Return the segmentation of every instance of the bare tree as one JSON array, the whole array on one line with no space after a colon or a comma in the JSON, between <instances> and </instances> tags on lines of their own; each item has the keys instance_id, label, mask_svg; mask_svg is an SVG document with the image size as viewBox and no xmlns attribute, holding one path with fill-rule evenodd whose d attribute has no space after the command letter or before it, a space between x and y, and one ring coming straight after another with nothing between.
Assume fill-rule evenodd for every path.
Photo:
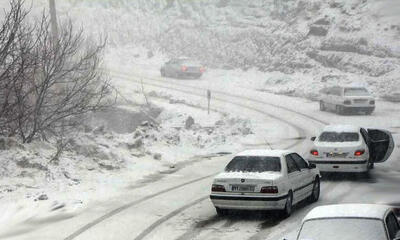
<instances>
[{"instance_id":1,"label":"bare tree","mask_svg":"<svg viewBox=\"0 0 400 240\"><path fill-rule=\"evenodd\" d=\"M23 18L19 22L13 21L4 23L2 28L11 28L7 25L15 26L9 35L14 37L9 37L12 46L6 55L0 55L0 73L6 77L0 79L6 90L0 90L0 104L4 106L0 118L3 128L8 134L18 134L24 142L31 142L37 135L44 137L49 134L57 135L61 132L64 132L66 128L73 127L80 123L84 114L106 108L113 103L108 97L111 92L108 78L100 69L102 52L105 46L105 40L95 41L91 39L86 39L82 30L75 30L71 21L63 23L60 29L58 38L54 38L51 31L51 23L47 15L43 14L42 18L32 24ZM23 2L19 0L11 0L12 7L7 16L21 15L26 16L28 12L23 9ZM7 37L0 33L0 39Z\"/></svg>"}]
</instances>

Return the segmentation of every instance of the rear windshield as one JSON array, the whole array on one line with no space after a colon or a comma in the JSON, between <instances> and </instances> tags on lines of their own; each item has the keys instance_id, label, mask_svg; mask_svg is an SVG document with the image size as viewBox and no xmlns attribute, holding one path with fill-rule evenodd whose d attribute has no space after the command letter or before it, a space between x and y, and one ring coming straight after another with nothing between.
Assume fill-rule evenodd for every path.
<instances>
[{"instance_id":1,"label":"rear windshield","mask_svg":"<svg viewBox=\"0 0 400 240\"><path fill-rule=\"evenodd\" d=\"M368 96L371 94L364 88L345 88L344 91L344 95L347 96Z\"/></svg>"},{"instance_id":2,"label":"rear windshield","mask_svg":"<svg viewBox=\"0 0 400 240\"><path fill-rule=\"evenodd\" d=\"M180 62L178 63L183 64L196 66L200 65L200 63L194 60L188 59L182 59L178 61Z\"/></svg>"},{"instance_id":3,"label":"rear windshield","mask_svg":"<svg viewBox=\"0 0 400 240\"><path fill-rule=\"evenodd\" d=\"M359 141L359 134L356 132L322 132L318 139L320 142L355 142Z\"/></svg>"},{"instance_id":4,"label":"rear windshield","mask_svg":"<svg viewBox=\"0 0 400 240\"><path fill-rule=\"evenodd\" d=\"M279 172L281 171L281 167L280 158L278 157L273 157L253 156L237 156L239 157L234 157L224 170L227 172L265 172L270 171L275 172Z\"/></svg>"}]
</instances>

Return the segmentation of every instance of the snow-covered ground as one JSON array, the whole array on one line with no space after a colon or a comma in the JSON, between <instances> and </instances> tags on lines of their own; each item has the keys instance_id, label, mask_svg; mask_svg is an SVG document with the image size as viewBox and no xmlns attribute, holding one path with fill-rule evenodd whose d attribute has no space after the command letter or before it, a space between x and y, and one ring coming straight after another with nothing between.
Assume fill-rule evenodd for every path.
<instances>
[{"instance_id":1,"label":"snow-covered ground","mask_svg":"<svg viewBox=\"0 0 400 240\"><path fill-rule=\"evenodd\" d=\"M268 1L231 1L232 5L223 6L225 1L203 1L175 4L169 9L164 10L166 1L74 1L57 1L60 18L70 16L90 33L108 35L110 43L105 54L105 60L113 78L113 84L120 93L118 104L115 109L90 117L81 132L68 136L69 143L58 161L52 161L57 150L55 144L40 142L22 145L15 139L0 139L0 209L3 213L0 219L0 237L6 238L36 230L38 225L71 219L70 229L75 218L87 214L88 221L126 200L126 191L158 179L157 174L167 173L171 184L180 182L179 174L186 177L207 172L206 165L199 165L200 170L192 173L183 167L205 158L215 157L227 152L236 152L244 148L266 147L269 143L283 146L281 139L312 136L319 130L319 125L297 116L293 118L308 131L302 136L288 126L248 110L212 100L212 112L207 114L205 97L148 86L152 79L161 80L166 87L183 84L202 90L211 88L213 98L220 91L241 96L244 104L256 106L259 111L263 109L262 103L247 102L246 97L258 99L316 117L330 123L350 123L391 129L395 134L396 142L400 140L397 132L400 126L398 104L377 101L377 111L371 116L337 116L330 113L319 113L316 104L305 99L274 95L269 92L315 99L322 87L337 84L361 84L366 86L378 97L384 95L398 86L400 48L398 42L400 35L399 0L382 1L334 0L292 1L298 4L305 4L306 11L301 11L291 19L269 16L277 13ZM235 37L251 30L269 33L270 28L277 28L278 39L282 34L290 38L309 37L299 45L293 44L272 59L276 62L282 61L282 66L262 71L257 67L236 68L241 59L254 53L254 49L243 40L231 45L243 50L228 56L227 67L211 54L227 54L207 45L202 49L197 46L191 51L176 49L176 55L184 54L204 60L208 69L202 79L186 81L160 78L159 67L173 55L173 49L159 44L166 26L183 26L190 33L205 24L217 29L217 33ZM386 195L397 187L400 165L398 160L399 150L397 146L392 160L380 165L374 175L374 179L382 179L370 186L346 181L339 190L336 183L328 183L323 201L353 201L396 202L396 196ZM192 236L186 232L200 219L210 220L214 213L208 202L202 202L193 209L185 211L150 236L155 239L166 234ZM265 231L251 221L246 221L236 229L230 221L222 222L217 219L217 225L195 236L199 239L216 237L237 239L239 235L252 237L258 231ZM300 214L268 234L268 239L279 237L290 228L289 236L293 237L300 218L304 213ZM144 220L136 230L140 231L160 214L168 215L169 208L157 206L150 215L140 215ZM208 192L208 181L189 190L188 201ZM45 0L34 1L33 11L38 12L48 4ZM327 28L329 32L324 36L307 35L314 25L315 32ZM290 114L269 108L270 114L278 113L281 117L292 118ZM360 192L370 192L373 198L357 197ZM143 85L129 81L129 77L143 80ZM221 169L223 163L212 163L212 169ZM170 186L164 182L156 190ZM358 190L346 196L353 186ZM94 207L98 204L105 208L100 211ZM298 67L302 60L308 67ZM145 195L148 190L142 190L138 196ZM286 56L287 51L293 51L293 55ZM306 146L298 151L308 152ZM170 196L178 206L180 202ZM126 222L133 213L128 212ZM193 34L185 40L193 40ZM50 237L55 231L48 230ZM253 239L262 239L260 234ZM0 7L7 4L3 0ZM123 78L117 74L128 76Z\"/></svg>"},{"instance_id":2,"label":"snow-covered ground","mask_svg":"<svg viewBox=\"0 0 400 240\"><path fill-rule=\"evenodd\" d=\"M180 99L162 92L151 91L147 97L152 110L142 113L148 108L140 88L133 88L125 81L121 87L121 100L136 104L120 103L113 110L88 117L88 124L82 128L81 132L68 136L68 144L58 160L53 159L57 151L56 146L50 143L38 142L23 145L13 138L1 138L3 148L0 152L1 163L0 197L1 207L4 213L1 218L3 231L8 230L10 226L31 219L49 218L54 215L62 214L68 217L79 213L95 200L107 199L120 192L125 188L152 174L170 170L177 170L189 162L201 157L228 151L232 152L243 148L244 143L255 141L257 135L250 119L230 113L211 111L209 115L206 110L187 100Z\"/></svg>"}]
</instances>

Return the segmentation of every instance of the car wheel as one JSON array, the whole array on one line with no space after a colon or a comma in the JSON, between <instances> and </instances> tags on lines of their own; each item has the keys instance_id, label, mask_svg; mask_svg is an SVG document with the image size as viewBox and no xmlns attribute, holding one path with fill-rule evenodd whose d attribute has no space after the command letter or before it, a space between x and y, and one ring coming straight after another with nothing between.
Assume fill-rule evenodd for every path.
<instances>
[{"instance_id":1,"label":"car wheel","mask_svg":"<svg viewBox=\"0 0 400 240\"><path fill-rule=\"evenodd\" d=\"M311 194L309 198L309 202L313 203L314 202L318 201L320 194L320 182L319 177L316 177L314 182L313 187Z\"/></svg>"},{"instance_id":2,"label":"car wheel","mask_svg":"<svg viewBox=\"0 0 400 240\"><path fill-rule=\"evenodd\" d=\"M343 110L342 106L337 105L336 108L336 113L339 115L343 115Z\"/></svg>"},{"instance_id":3,"label":"car wheel","mask_svg":"<svg viewBox=\"0 0 400 240\"><path fill-rule=\"evenodd\" d=\"M322 101L320 101L320 111L326 111L325 103Z\"/></svg>"},{"instance_id":4,"label":"car wheel","mask_svg":"<svg viewBox=\"0 0 400 240\"><path fill-rule=\"evenodd\" d=\"M217 207L214 209L216 209L217 215L223 217L221 216L226 216L228 211L226 209L222 209Z\"/></svg>"},{"instance_id":5,"label":"car wheel","mask_svg":"<svg viewBox=\"0 0 400 240\"><path fill-rule=\"evenodd\" d=\"M282 217L286 218L290 216L292 212L293 195L291 191L288 194L287 200L285 206L285 207L282 211Z\"/></svg>"}]
</instances>

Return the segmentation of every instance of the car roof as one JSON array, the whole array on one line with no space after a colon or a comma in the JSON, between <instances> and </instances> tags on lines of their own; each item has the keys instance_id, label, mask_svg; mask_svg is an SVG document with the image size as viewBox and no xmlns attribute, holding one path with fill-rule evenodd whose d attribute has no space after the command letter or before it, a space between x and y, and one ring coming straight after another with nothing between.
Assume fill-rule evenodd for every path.
<instances>
[{"instance_id":1,"label":"car roof","mask_svg":"<svg viewBox=\"0 0 400 240\"><path fill-rule=\"evenodd\" d=\"M277 150L259 149L253 149L251 150L245 150L235 155L238 156L263 156L276 157L280 157L286 154L293 153L293 151L287 150Z\"/></svg>"},{"instance_id":2,"label":"car roof","mask_svg":"<svg viewBox=\"0 0 400 240\"><path fill-rule=\"evenodd\" d=\"M313 219L328 218L366 218L383 219L388 211L392 209L391 207L386 205L368 204L337 204L333 205L329 205L316 207L309 212L303 220L303 222L309 220Z\"/></svg>"},{"instance_id":3,"label":"car roof","mask_svg":"<svg viewBox=\"0 0 400 240\"><path fill-rule=\"evenodd\" d=\"M323 131L326 132L358 132L360 131L360 127L359 126L351 125L328 125L324 127Z\"/></svg>"}]
</instances>

